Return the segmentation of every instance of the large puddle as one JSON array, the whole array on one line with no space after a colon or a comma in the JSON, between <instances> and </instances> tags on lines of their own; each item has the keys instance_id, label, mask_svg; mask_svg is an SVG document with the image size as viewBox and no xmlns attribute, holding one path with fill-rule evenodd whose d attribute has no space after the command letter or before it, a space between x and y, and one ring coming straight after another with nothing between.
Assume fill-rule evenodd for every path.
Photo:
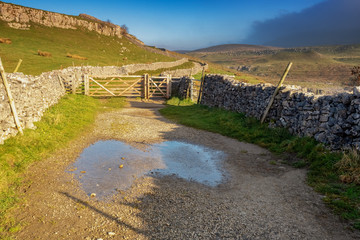
<instances>
[{"instance_id":1,"label":"large puddle","mask_svg":"<svg viewBox=\"0 0 360 240\"><path fill-rule=\"evenodd\" d=\"M74 173L79 180L85 192L90 195L94 192L97 197L105 197L111 195L120 190L125 190L130 187L135 179L148 174L173 175L190 181L194 181L211 186L215 186L221 183L224 177L224 172L221 168L221 162L225 155L223 152L215 150L202 146L176 141L169 141L158 144L150 145L144 150L141 150L119 141L112 141L100 141L92 145L85 149L77 160L67 171Z\"/></svg>"}]
</instances>

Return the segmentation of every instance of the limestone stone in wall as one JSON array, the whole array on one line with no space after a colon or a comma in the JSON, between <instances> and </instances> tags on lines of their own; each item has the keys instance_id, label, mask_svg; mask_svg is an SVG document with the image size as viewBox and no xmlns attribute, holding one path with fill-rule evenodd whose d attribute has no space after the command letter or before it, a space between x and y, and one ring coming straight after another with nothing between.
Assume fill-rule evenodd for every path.
<instances>
[{"instance_id":1,"label":"limestone stone in wall","mask_svg":"<svg viewBox=\"0 0 360 240\"><path fill-rule=\"evenodd\" d=\"M31 76L20 73L8 74L8 79L21 124L24 127L33 127L33 123L40 120L45 110L56 103L66 93L60 83L60 79L66 87L72 85L78 86L83 79L85 74L96 77L106 77L123 75L127 75L140 70L155 70L159 68L167 68L183 64L188 59L182 59L174 62L162 62L150 64L136 64L119 67L114 66L96 67L89 66L79 67L71 67L61 70L57 70L43 73L39 76ZM4 87L0 80L0 144L9 137L17 134L17 131Z\"/></svg>"},{"instance_id":2,"label":"limestone stone in wall","mask_svg":"<svg viewBox=\"0 0 360 240\"><path fill-rule=\"evenodd\" d=\"M8 81L20 122L21 126L24 128L30 128L34 127L33 123L40 120L45 110L49 107L57 103L58 101L65 93L61 86L59 81L49 76L43 75L35 77L31 76L27 76L21 73L17 73L15 74L7 74ZM2 81L0 84L0 144L9 137L17 134L17 131L13 116L10 108L8 98Z\"/></svg>"},{"instance_id":3,"label":"limestone stone in wall","mask_svg":"<svg viewBox=\"0 0 360 240\"><path fill-rule=\"evenodd\" d=\"M155 70L163 68L169 68L180 65L188 61L189 60L185 58L172 62L159 62L148 64L136 64L126 65L121 67L113 66L95 67L91 66L75 67L71 67L61 70L56 70L49 73L43 73L46 75L59 75L63 81L65 85L73 84L78 85L81 80L83 75L86 74L90 76L102 78L100 77L107 77L123 75L128 75L138 71L147 70L152 71L150 70Z\"/></svg>"},{"instance_id":4,"label":"limestone stone in wall","mask_svg":"<svg viewBox=\"0 0 360 240\"><path fill-rule=\"evenodd\" d=\"M180 98L181 99L185 99L187 96L187 91L189 88L190 83L191 85L191 79L187 76L181 77L179 81L172 82L171 87L172 88L171 90L172 96L176 96Z\"/></svg>"},{"instance_id":5,"label":"limestone stone in wall","mask_svg":"<svg viewBox=\"0 0 360 240\"><path fill-rule=\"evenodd\" d=\"M346 92L333 95L316 95L307 92L299 87L289 86L283 86L276 97L268 115L267 120L271 126L288 128L291 133L301 136L307 136L312 137L334 149L348 148L353 147L360 148L360 93L359 88L355 88L353 93ZM275 89L273 85L261 84L255 85L238 82L230 78L218 75L207 75L205 79L204 90L201 104L213 107L218 107L233 111L245 113L248 116L260 119L267 105L269 100Z\"/></svg>"}]
</instances>

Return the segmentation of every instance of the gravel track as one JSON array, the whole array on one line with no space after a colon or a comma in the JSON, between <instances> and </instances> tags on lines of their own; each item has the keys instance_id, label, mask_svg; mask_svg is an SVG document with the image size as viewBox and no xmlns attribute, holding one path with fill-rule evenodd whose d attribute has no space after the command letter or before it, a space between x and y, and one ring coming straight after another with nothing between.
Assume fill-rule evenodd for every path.
<instances>
[{"instance_id":1,"label":"gravel track","mask_svg":"<svg viewBox=\"0 0 360 240\"><path fill-rule=\"evenodd\" d=\"M360 239L358 232L353 232L324 206L320 196L305 184L306 171L281 164L281 160L264 149L254 145L240 142L220 135L186 127L173 123L160 116L157 110L164 105L153 103L130 102L129 106L119 111L104 112L99 115L93 129L50 158L35 164L29 169L26 179L30 182L29 187L23 190L24 204L14 212L15 218L23 224L22 230L15 235L15 239L180 239ZM84 193L74 174L65 171L76 159L83 149L99 140L117 139L139 148L143 148L148 144L177 140L200 145L225 152L227 156L223 163L223 167L228 173L228 180L215 188L171 176L146 176L136 179L132 187L125 191L120 191L114 196L103 201L90 197Z\"/></svg>"}]
</instances>

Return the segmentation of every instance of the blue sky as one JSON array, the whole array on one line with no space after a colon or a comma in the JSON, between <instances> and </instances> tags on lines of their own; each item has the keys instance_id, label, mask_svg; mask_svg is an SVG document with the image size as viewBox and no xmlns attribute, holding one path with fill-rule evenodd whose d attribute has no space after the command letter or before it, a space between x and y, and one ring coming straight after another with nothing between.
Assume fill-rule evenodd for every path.
<instances>
[{"instance_id":1,"label":"blue sky","mask_svg":"<svg viewBox=\"0 0 360 240\"><path fill-rule=\"evenodd\" d=\"M261 44L260 39L251 39L259 25L275 19L279 19L294 14L300 14L307 9L325 2L344 1L356 1L354 0L219 0L185 0L181 1L177 0L170 1L160 0L147 1L143 0L133 0L121 1L108 0L98 1L86 0L75 1L65 0L59 1L21 0L7 1L8 2L40 9L74 15L85 13L92 15L102 20L109 20L118 25L127 24L130 33L136 36L147 44L174 50L185 49L190 50L219 44L236 43Z\"/></svg>"}]
</instances>

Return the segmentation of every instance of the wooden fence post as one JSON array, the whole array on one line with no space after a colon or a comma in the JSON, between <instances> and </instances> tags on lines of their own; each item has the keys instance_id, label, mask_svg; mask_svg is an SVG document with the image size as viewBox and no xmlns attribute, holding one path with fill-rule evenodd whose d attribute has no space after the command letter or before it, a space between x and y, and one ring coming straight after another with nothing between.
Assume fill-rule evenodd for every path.
<instances>
[{"instance_id":1,"label":"wooden fence post","mask_svg":"<svg viewBox=\"0 0 360 240\"><path fill-rule=\"evenodd\" d=\"M145 100L148 100L149 98L149 76L148 74L144 74L144 92Z\"/></svg>"},{"instance_id":2,"label":"wooden fence post","mask_svg":"<svg viewBox=\"0 0 360 240\"><path fill-rule=\"evenodd\" d=\"M172 75L169 75L169 98L171 98L172 94Z\"/></svg>"},{"instance_id":3,"label":"wooden fence post","mask_svg":"<svg viewBox=\"0 0 360 240\"><path fill-rule=\"evenodd\" d=\"M194 82L192 77L190 80L190 100L193 101L193 86Z\"/></svg>"},{"instance_id":4,"label":"wooden fence post","mask_svg":"<svg viewBox=\"0 0 360 240\"><path fill-rule=\"evenodd\" d=\"M167 75L166 82L166 98L169 99L170 97L170 77L171 79L170 75Z\"/></svg>"},{"instance_id":5,"label":"wooden fence post","mask_svg":"<svg viewBox=\"0 0 360 240\"><path fill-rule=\"evenodd\" d=\"M275 97L279 91L281 86L283 83L293 63L291 62L290 61L281 79L278 84L278 85L273 94L265 111L261 119L261 123L263 123L264 122L267 115L272 105L275 98Z\"/></svg>"},{"instance_id":6,"label":"wooden fence post","mask_svg":"<svg viewBox=\"0 0 360 240\"><path fill-rule=\"evenodd\" d=\"M201 96L203 89L204 77L204 73L205 67L203 67L201 81L199 90L197 104L199 104L201 100Z\"/></svg>"},{"instance_id":7,"label":"wooden fence post","mask_svg":"<svg viewBox=\"0 0 360 240\"><path fill-rule=\"evenodd\" d=\"M72 83L71 88L72 94L76 94L76 85L75 84L76 76L74 75L72 79Z\"/></svg>"},{"instance_id":8,"label":"wooden fence post","mask_svg":"<svg viewBox=\"0 0 360 240\"><path fill-rule=\"evenodd\" d=\"M84 93L87 97L89 94L89 79L88 75L84 75Z\"/></svg>"},{"instance_id":9,"label":"wooden fence post","mask_svg":"<svg viewBox=\"0 0 360 240\"><path fill-rule=\"evenodd\" d=\"M16 73L18 70L23 60L21 59L19 59L19 61L13 73Z\"/></svg>"},{"instance_id":10,"label":"wooden fence post","mask_svg":"<svg viewBox=\"0 0 360 240\"><path fill-rule=\"evenodd\" d=\"M7 81L6 74L0 57L0 73L1 77L2 77L6 92L8 96L9 101L11 110L14 118L15 123L19 132L23 135L23 131L20 123L16 109L13 98L11 92L10 87Z\"/></svg>"},{"instance_id":11,"label":"wooden fence post","mask_svg":"<svg viewBox=\"0 0 360 240\"><path fill-rule=\"evenodd\" d=\"M150 80L149 79L150 77L147 73L146 75L146 100L149 100L150 96Z\"/></svg>"},{"instance_id":12,"label":"wooden fence post","mask_svg":"<svg viewBox=\"0 0 360 240\"><path fill-rule=\"evenodd\" d=\"M63 82L59 74L58 77L60 85L65 92L66 92L66 90Z\"/></svg>"}]
</instances>

